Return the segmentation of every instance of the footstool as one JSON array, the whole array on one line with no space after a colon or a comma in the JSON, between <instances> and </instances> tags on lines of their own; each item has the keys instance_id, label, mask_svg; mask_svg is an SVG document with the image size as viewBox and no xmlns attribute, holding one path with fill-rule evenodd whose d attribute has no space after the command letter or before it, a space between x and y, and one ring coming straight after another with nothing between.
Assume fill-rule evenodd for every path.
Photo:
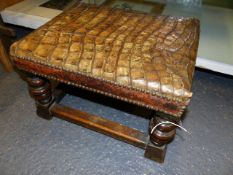
<instances>
[{"instance_id":1,"label":"footstool","mask_svg":"<svg viewBox=\"0 0 233 175\"><path fill-rule=\"evenodd\" d=\"M37 115L50 120L53 115L59 117L144 149L146 157L160 162L164 161L166 146L175 136L177 126L192 96L191 88L194 71L199 39L199 20L191 18L181 18L166 16L152 16L147 14L105 7L99 7L81 4L64 12L11 46L10 54L16 68L24 73L29 86L29 92L36 102ZM112 121L66 106L58 104L62 97L62 92L51 86L51 80L85 89L131 103L151 109L155 111L151 117L148 134Z\"/></svg>"}]
</instances>

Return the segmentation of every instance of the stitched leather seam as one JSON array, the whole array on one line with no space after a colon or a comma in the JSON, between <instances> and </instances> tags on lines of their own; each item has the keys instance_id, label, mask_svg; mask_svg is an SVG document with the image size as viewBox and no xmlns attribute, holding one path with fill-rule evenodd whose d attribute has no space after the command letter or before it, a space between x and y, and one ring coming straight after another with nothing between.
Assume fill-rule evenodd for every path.
<instances>
[{"instance_id":1,"label":"stitched leather seam","mask_svg":"<svg viewBox=\"0 0 233 175\"><path fill-rule=\"evenodd\" d=\"M164 94L164 95L158 93L158 92L142 89L130 86L128 86L118 83L108 80L98 77L90 75L87 74L79 71L73 71L69 69L64 68L64 67L62 68L58 66L52 64L46 63L42 61L34 60L36 59L24 57L11 54L12 57L15 57L30 61L36 63L38 63L42 65L48 66L52 68L57 68L55 69L63 70L69 72L80 74L80 75L92 78L103 81L104 82L110 83L115 85L119 87L123 87L129 89L136 90L141 92L150 94L155 95L161 98L165 99L169 101L179 102L183 102L187 104L189 103L190 98L178 97L171 97ZM183 98L183 100L181 99L179 98Z\"/></svg>"}]
</instances>

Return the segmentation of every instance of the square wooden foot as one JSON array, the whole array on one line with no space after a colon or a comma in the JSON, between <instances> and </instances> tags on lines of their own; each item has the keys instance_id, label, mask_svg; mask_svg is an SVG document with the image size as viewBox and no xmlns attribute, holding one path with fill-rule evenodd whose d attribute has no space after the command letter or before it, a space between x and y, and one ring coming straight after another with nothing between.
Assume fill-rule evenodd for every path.
<instances>
[{"instance_id":1,"label":"square wooden foot","mask_svg":"<svg viewBox=\"0 0 233 175\"><path fill-rule=\"evenodd\" d=\"M166 152L166 145L160 146L156 146L152 143L149 141L146 147L144 156L159 163L163 163L164 161L165 156Z\"/></svg>"},{"instance_id":2,"label":"square wooden foot","mask_svg":"<svg viewBox=\"0 0 233 175\"><path fill-rule=\"evenodd\" d=\"M49 120L52 119L52 115L49 109L52 104L53 103L49 104L43 104L45 105L41 104L37 104L36 102L36 112L39 117Z\"/></svg>"}]
</instances>

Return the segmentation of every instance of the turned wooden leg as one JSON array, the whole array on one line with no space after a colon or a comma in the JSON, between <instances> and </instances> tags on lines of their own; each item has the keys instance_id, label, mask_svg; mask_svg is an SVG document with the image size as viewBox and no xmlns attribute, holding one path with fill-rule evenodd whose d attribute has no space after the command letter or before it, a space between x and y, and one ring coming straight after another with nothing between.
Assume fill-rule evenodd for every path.
<instances>
[{"instance_id":1,"label":"turned wooden leg","mask_svg":"<svg viewBox=\"0 0 233 175\"><path fill-rule=\"evenodd\" d=\"M37 115L43 118L47 119L51 119L52 117L52 115L50 111L50 106L53 104L54 100L52 93L51 86L50 82L47 80L43 78L33 75L29 75L26 79L28 83L29 88L29 92L31 96L35 99L36 103L37 111Z\"/></svg>"},{"instance_id":2,"label":"turned wooden leg","mask_svg":"<svg viewBox=\"0 0 233 175\"><path fill-rule=\"evenodd\" d=\"M176 126L172 124L168 123L163 123L164 122L170 121L171 122L176 123L179 121L177 120L169 120L159 116L153 116L151 120L149 126L149 132L150 140L148 144L146 149L145 156L146 157L161 163L164 161L166 150L166 144L167 144L172 141L175 136L176 132ZM162 123L164 124L159 125L152 133L152 130L158 123Z\"/></svg>"},{"instance_id":3,"label":"turned wooden leg","mask_svg":"<svg viewBox=\"0 0 233 175\"><path fill-rule=\"evenodd\" d=\"M157 146L162 146L166 144L167 144L172 141L176 133L176 126L172 124L165 123L160 125L155 129L153 133L151 133L152 129L158 124L163 122L170 121L165 119L164 119L158 116L156 116L151 119L149 127L150 141ZM172 121L170 122L177 123L177 121L176 121Z\"/></svg>"},{"instance_id":4,"label":"turned wooden leg","mask_svg":"<svg viewBox=\"0 0 233 175\"><path fill-rule=\"evenodd\" d=\"M7 72L11 72L13 69L13 68L10 61L9 55L7 53L7 51L6 51L2 42L2 39L0 39L0 60L2 63L4 68Z\"/></svg>"},{"instance_id":5,"label":"turned wooden leg","mask_svg":"<svg viewBox=\"0 0 233 175\"><path fill-rule=\"evenodd\" d=\"M15 37L16 35L14 30L6 26L3 21L0 13L0 61L3 65L4 69L8 72L12 71L13 69L9 56L9 53L8 55L10 45L12 42L12 37Z\"/></svg>"}]
</instances>

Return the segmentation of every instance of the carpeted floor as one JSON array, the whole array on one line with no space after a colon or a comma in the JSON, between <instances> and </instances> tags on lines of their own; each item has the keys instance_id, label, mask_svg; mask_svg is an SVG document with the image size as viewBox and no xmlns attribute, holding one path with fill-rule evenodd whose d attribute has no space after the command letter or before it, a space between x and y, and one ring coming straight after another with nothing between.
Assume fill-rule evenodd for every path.
<instances>
[{"instance_id":1,"label":"carpeted floor","mask_svg":"<svg viewBox=\"0 0 233 175\"><path fill-rule=\"evenodd\" d=\"M4 73L0 66L0 175L26 175L37 174L48 175L52 174L65 175L148 175L199 175L207 174L218 175L233 175L233 78L200 71L196 71L193 86L194 95L184 119L183 124L191 134L178 130L176 138L168 147L165 164L158 164L143 157L144 151L140 149L113 139L60 119L54 118L50 121L44 120L36 116L35 111L34 102L28 95L26 83L22 81L16 73ZM62 102L98 115L110 118L146 132L149 120L144 117L133 115L139 114L141 109L123 104L113 100L102 98L96 95L77 90L81 97L76 97L72 95L67 95ZM90 101L91 97L95 99L94 102ZM127 111L133 111L133 114L128 113ZM108 104L108 106L101 104L102 103Z\"/></svg>"}]
</instances>

